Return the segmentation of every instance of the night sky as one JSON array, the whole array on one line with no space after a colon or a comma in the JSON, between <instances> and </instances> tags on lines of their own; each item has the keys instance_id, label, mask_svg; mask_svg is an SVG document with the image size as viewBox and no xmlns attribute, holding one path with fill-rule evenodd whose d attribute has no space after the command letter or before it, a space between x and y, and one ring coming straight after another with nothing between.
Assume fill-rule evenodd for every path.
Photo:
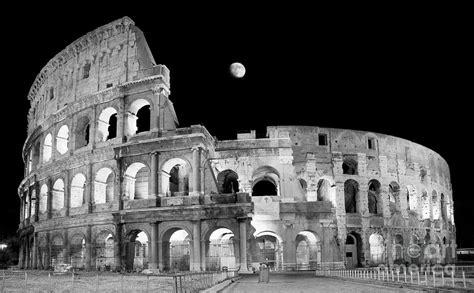
<instances>
[{"instance_id":1,"label":"night sky","mask_svg":"<svg viewBox=\"0 0 474 293\"><path fill-rule=\"evenodd\" d=\"M19 203L17 188L23 177L22 147L26 137L27 112L29 108L27 94L36 76L49 60L73 41L98 27L128 15L144 33L156 62L167 66L171 73L171 97L182 128L201 123L219 140L236 138L236 133L255 129L260 137L264 137L268 125L304 125L372 131L400 137L419 143L439 153L449 163L453 185L458 247L474 247L474 230L469 217L474 201L470 187L470 144L472 111L468 103L472 96L472 32L468 32L467 20L456 11L440 8L436 13L418 11L388 14L385 10L379 13L354 13L305 7L300 9L285 6L262 10L236 5L210 11L206 7L186 13L159 5L132 8L130 3L119 12L115 2L108 10L99 10L94 6L71 2L58 10L46 7L10 8L8 21L4 21L2 33L2 87L3 105L2 126L3 168L3 202L0 206L0 237L16 233L19 219ZM247 71L243 79L231 78L228 65L236 61L244 64Z\"/></svg>"}]
</instances>

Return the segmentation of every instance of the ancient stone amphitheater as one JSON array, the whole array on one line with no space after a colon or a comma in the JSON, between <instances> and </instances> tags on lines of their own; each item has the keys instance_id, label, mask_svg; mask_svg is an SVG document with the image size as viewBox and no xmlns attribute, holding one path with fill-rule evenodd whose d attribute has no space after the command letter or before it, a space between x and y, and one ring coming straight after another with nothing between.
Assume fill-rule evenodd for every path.
<instances>
[{"instance_id":1,"label":"ancient stone amphitheater","mask_svg":"<svg viewBox=\"0 0 474 293\"><path fill-rule=\"evenodd\" d=\"M25 168L24 178L17 191L21 199L21 214L18 232L21 242L20 267L45 269L65 262L79 269L140 270L144 268L167 270L218 270L223 268L249 270L266 261L273 270L299 270L367 266L400 263L445 263L453 261L455 256L448 247L455 239L452 192L448 164L432 150L401 138L371 132L303 126L273 126L267 128L267 138L256 138L255 132L237 134L237 140L218 141L201 124L178 129L178 120L170 96L170 76L167 66L156 64L142 32L129 17L124 17L88 33L68 46L48 62L38 75L29 92L28 136L23 149Z\"/></svg>"}]
</instances>

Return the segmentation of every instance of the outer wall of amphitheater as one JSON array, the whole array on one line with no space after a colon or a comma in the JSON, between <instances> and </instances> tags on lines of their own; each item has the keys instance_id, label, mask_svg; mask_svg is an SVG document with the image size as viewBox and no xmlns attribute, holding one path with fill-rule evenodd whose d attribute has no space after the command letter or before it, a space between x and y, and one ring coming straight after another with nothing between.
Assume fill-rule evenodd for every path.
<instances>
[{"instance_id":1,"label":"outer wall of amphitheater","mask_svg":"<svg viewBox=\"0 0 474 293\"><path fill-rule=\"evenodd\" d=\"M23 151L25 174L17 192L21 199L21 214L18 232L21 242L19 267L23 268L48 269L63 262L84 270L136 270L149 269L193 271L229 269L250 270L265 261L273 270L303 270L400 264L450 263L455 261L455 229L449 167L442 157L425 147L401 138L371 132L304 126L270 126L265 138L256 138L255 132L237 134L237 140L218 141L201 125L178 128L178 118L170 98L170 75L167 66L156 64L143 34L127 16L88 33L71 44L49 61L37 76L28 96L31 106L28 117L28 135Z\"/></svg>"}]
</instances>

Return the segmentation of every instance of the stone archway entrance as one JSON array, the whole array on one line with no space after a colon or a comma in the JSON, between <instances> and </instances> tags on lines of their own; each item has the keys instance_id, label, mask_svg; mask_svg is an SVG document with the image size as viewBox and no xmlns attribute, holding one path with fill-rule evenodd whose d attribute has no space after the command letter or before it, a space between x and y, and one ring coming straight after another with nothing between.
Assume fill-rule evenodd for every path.
<instances>
[{"instance_id":1,"label":"stone archway entrance","mask_svg":"<svg viewBox=\"0 0 474 293\"><path fill-rule=\"evenodd\" d=\"M260 263L265 263L269 266L271 270L279 270L283 269L283 247L277 235L273 233L268 232L266 233L260 233L256 238L256 260Z\"/></svg>"},{"instance_id":2,"label":"stone archway entrance","mask_svg":"<svg viewBox=\"0 0 474 293\"><path fill-rule=\"evenodd\" d=\"M140 230L135 230L130 233L129 237L129 241L126 245L126 268L129 270L142 270L148 268L148 255L149 239L146 233Z\"/></svg>"},{"instance_id":3,"label":"stone archway entrance","mask_svg":"<svg viewBox=\"0 0 474 293\"><path fill-rule=\"evenodd\" d=\"M237 251L234 240L234 233L230 229L224 228L219 228L214 230L209 237L209 243L207 248L206 259L206 269L213 271L222 270L222 268L226 267L229 269L233 269L237 267L239 262L236 258L236 251Z\"/></svg>"}]
</instances>

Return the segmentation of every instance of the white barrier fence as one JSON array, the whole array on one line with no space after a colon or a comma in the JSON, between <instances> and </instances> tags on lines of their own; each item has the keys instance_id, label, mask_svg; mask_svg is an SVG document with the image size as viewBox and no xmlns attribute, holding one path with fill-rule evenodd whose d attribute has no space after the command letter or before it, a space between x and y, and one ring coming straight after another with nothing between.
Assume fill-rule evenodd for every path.
<instances>
[{"instance_id":1,"label":"white barrier fence","mask_svg":"<svg viewBox=\"0 0 474 293\"><path fill-rule=\"evenodd\" d=\"M369 280L402 284L409 284L422 286L439 287L464 288L474 288L474 279L472 274L474 271L474 267L457 267L453 265L446 269L441 266L429 269L416 269L403 267L393 267L395 268L385 267L333 270L316 270L316 276L320 276L355 279L364 280Z\"/></svg>"}]
</instances>

